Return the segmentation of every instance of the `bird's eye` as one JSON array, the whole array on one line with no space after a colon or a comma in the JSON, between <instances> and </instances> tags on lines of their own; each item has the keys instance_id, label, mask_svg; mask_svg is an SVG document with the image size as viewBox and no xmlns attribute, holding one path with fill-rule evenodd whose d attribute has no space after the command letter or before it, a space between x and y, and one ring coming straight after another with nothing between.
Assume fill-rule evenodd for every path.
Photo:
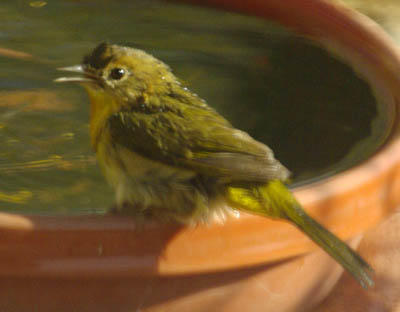
<instances>
[{"instance_id":1,"label":"bird's eye","mask_svg":"<svg viewBox=\"0 0 400 312\"><path fill-rule=\"evenodd\" d=\"M115 68L113 69L112 69L110 73L110 77L114 79L114 80L118 80L122 78L125 74L125 70L122 68Z\"/></svg>"}]
</instances>

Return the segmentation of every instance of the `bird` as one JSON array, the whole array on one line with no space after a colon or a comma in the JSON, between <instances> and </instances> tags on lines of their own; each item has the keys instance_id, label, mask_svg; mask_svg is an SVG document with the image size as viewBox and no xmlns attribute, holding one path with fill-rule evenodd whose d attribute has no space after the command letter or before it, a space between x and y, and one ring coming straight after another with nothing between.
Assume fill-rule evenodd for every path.
<instances>
[{"instance_id":1,"label":"bird","mask_svg":"<svg viewBox=\"0 0 400 312\"><path fill-rule=\"evenodd\" d=\"M184 224L196 224L202 222L211 222L217 216L223 218L236 211L248 213L292 223L331 256L365 288L371 287L374 283L372 276L373 270L359 254L306 213L304 209L285 184L289 180L290 171L276 159L272 150L266 145L252 138L249 134L236 128L200 97L181 84L168 65L142 50L108 43L101 43L90 53L84 57L80 65L59 68L60 70L78 73L79 76L57 78L55 82L77 82L87 90L90 102L90 131L91 144L104 175L117 194L115 212L141 219L151 218L164 222L176 222ZM214 204L222 201L227 204L223 205Z\"/></svg>"}]
</instances>

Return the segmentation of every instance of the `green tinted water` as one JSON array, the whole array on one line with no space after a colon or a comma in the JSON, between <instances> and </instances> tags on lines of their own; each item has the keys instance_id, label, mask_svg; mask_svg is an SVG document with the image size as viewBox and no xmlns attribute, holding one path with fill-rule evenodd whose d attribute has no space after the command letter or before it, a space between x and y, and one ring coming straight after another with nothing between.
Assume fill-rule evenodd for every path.
<instances>
[{"instance_id":1,"label":"green tinted water","mask_svg":"<svg viewBox=\"0 0 400 312\"><path fill-rule=\"evenodd\" d=\"M89 144L88 129L88 99L83 89L75 85L59 85L51 81L60 75L54 68L79 63L84 55L100 42L104 41L142 48L171 65L176 75L182 79L190 89L197 93L240 128L247 131L274 149L277 157L294 173L294 182L302 182L348 168L371 154L386 133L379 128L385 117L378 113L377 105L368 85L357 77L351 69L311 43L274 24L239 15L152 1L52 1L40 8L31 7L29 1L17 1L0 4L0 48L13 49L33 54L44 62L14 59L0 55L0 188L0 211L54 214L67 213L103 213L113 202L114 194L106 184L97 166Z\"/></svg>"}]
</instances>

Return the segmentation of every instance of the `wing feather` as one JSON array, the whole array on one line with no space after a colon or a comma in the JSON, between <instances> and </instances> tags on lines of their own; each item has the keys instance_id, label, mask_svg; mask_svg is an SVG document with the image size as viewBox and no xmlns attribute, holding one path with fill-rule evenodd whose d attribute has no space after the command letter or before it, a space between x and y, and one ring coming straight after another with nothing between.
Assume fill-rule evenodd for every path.
<instances>
[{"instance_id":1,"label":"wing feather","mask_svg":"<svg viewBox=\"0 0 400 312\"><path fill-rule=\"evenodd\" d=\"M273 153L267 146L253 139L246 133L232 127L230 123L213 110L207 107L193 107L185 105L179 109L159 112L123 111L111 116L108 121L109 130L111 134L113 142L121 145L145 157L167 164L181 167L192 170L200 174L228 179L232 181L247 181L262 182L274 179L286 180L289 175L288 170L274 158Z\"/></svg>"}]
</instances>

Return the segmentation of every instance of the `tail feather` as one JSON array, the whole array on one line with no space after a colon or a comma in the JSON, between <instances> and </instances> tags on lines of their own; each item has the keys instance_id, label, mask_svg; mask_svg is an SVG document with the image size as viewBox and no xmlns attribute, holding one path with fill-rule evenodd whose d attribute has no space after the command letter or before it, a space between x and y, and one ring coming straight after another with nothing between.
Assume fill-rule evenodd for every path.
<instances>
[{"instance_id":1,"label":"tail feather","mask_svg":"<svg viewBox=\"0 0 400 312\"><path fill-rule=\"evenodd\" d=\"M251 187L235 186L229 186L227 189L227 199L237 208L245 211L273 218L285 219L290 221L295 225L339 263L343 266L343 268L353 275L364 288L368 288L374 284L371 275L373 271L366 261L363 259L344 242L337 237L308 215L306 213L291 193L282 182L275 180L264 185Z\"/></svg>"},{"instance_id":2,"label":"tail feather","mask_svg":"<svg viewBox=\"0 0 400 312\"><path fill-rule=\"evenodd\" d=\"M343 266L345 270L346 270L354 276L365 289L373 285L374 283L370 275L372 273L372 269L366 261L358 254L354 251L345 243L305 213L299 206L295 208L297 216L289 217L287 218L291 221L301 230L306 234L316 243L322 248L333 258Z\"/></svg>"}]
</instances>

